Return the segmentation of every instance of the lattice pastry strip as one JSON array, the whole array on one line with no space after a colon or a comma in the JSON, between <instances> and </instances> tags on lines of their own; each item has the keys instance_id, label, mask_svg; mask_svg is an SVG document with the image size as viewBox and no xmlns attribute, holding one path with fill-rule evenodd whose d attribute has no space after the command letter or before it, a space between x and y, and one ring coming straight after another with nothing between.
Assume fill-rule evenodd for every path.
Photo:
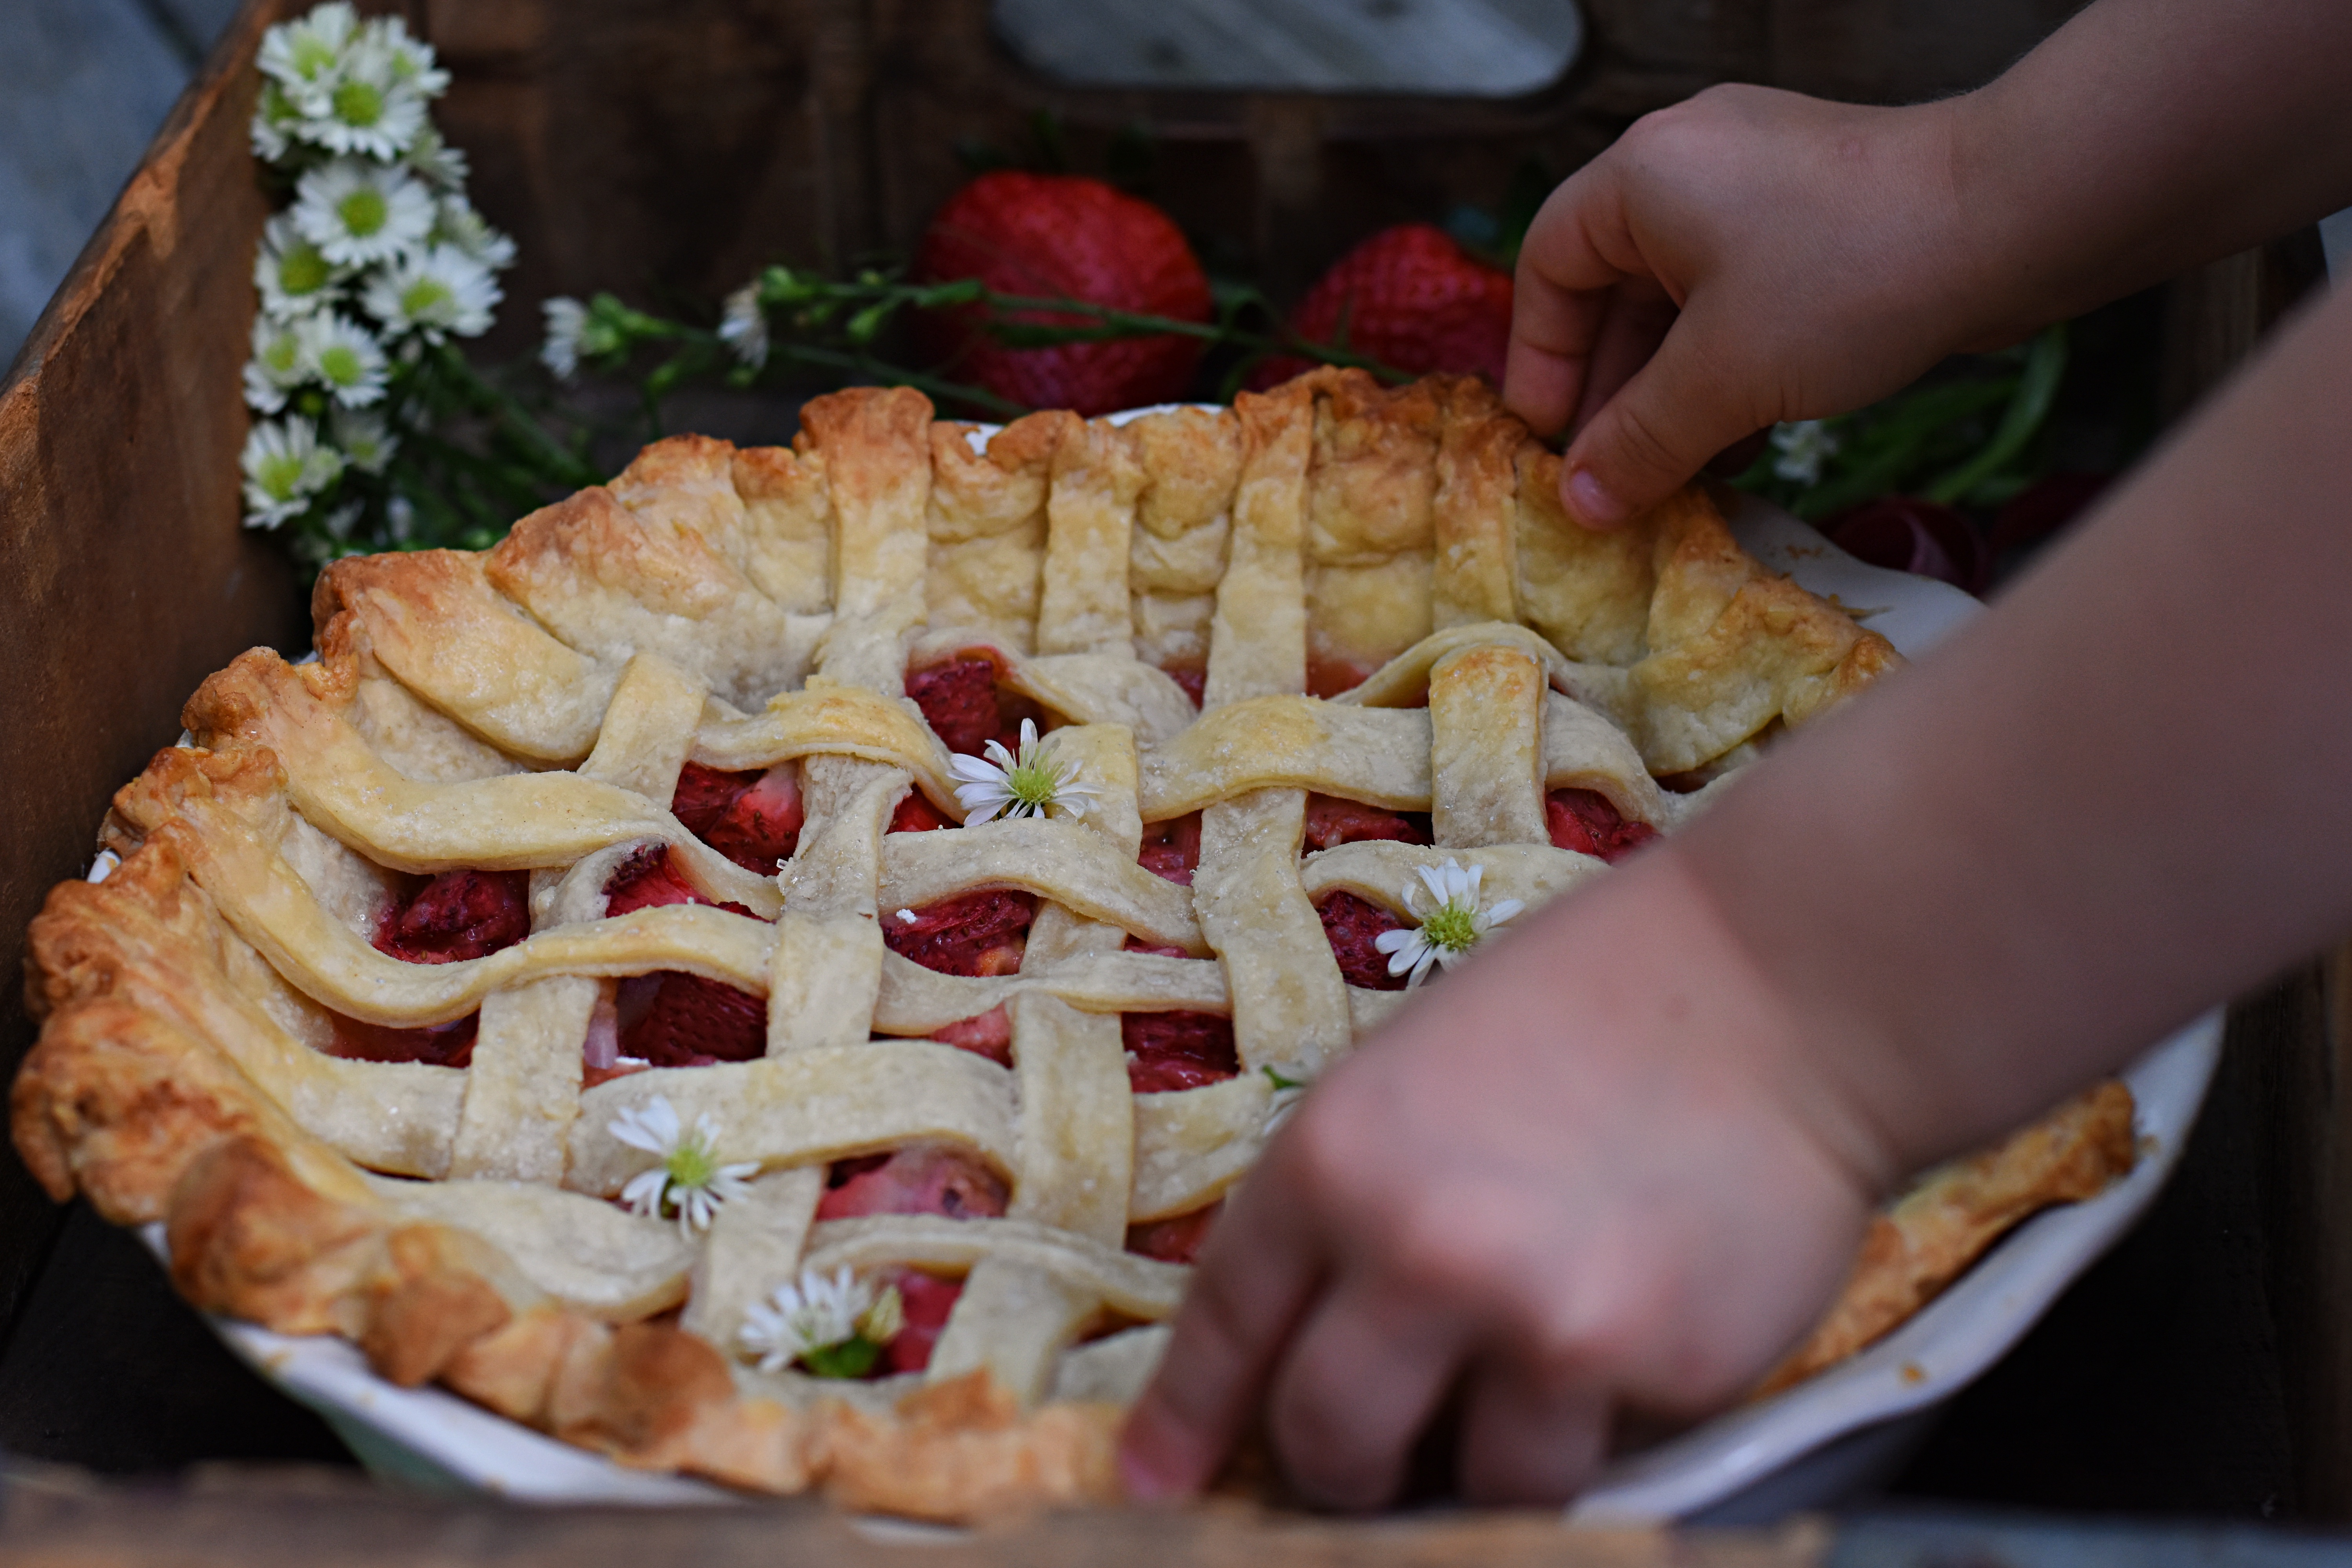
<instances>
[{"instance_id":1,"label":"lattice pastry strip","mask_svg":"<svg viewBox=\"0 0 2352 1568\"><path fill-rule=\"evenodd\" d=\"M169 1221L175 1278L194 1301L297 1332L346 1332L395 1381L441 1380L499 1411L633 1463L939 1517L1104 1493L1116 1411L1150 1373L1188 1269L1148 1252L1206 1226L1299 1090L1402 1000L1362 933L1414 921L1412 895L1466 860L1491 901L1557 898L1706 798L1685 792L1891 667L1886 645L1745 557L1696 490L1615 535L1586 535L1558 512L1558 464L1475 384L1318 373L1229 411L1172 410L1115 425L1042 413L993 434L939 422L913 392L856 390L810 404L789 451L682 437L647 448L620 478L523 520L497 549L339 562L320 579L317 666L249 653L207 683L187 710L195 748L168 752L117 798L105 837L127 859L107 885L60 888L34 933L35 999L48 1019L15 1099L17 1145L51 1191L85 1190L110 1219ZM1023 712L1046 721L1048 759L1090 790L1086 810L967 822L955 767ZM929 1360L864 1383L823 1376L777 1305L824 1300L903 1288L906 1330L874 1329L896 1359L921 1306ZM1970 1184L2020 1213L2059 1166L2077 1194L2116 1160L2113 1097ZM1840 1334L1929 1290L1916 1267L1893 1297L1858 1279ZM690 1144L709 1223L624 1192L676 1194ZM1928 1225L1946 1262L1993 1231Z\"/></svg>"}]
</instances>

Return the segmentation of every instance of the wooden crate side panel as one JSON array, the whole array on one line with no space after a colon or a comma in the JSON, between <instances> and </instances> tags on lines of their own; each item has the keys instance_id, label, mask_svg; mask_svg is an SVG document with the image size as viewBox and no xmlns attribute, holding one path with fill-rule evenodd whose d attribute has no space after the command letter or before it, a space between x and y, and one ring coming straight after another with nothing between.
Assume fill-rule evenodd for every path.
<instances>
[{"instance_id":1,"label":"wooden crate side panel","mask_svg":"<svg viewBox=\"0 0 2352 1568\"><path fill-rule=\"evenodd\" d=\"M9 830L0 852L0 973L20 970L26 926L51 884L85 868L108 796L177 732L179 708L203 678L249 646L300 634L297 583L279 555L239 527L237 458L246 426L239 382L253 299L250 249L267 212L245 140L253 89L245 68L268 15L250 4L208 71L184 95L127 189L33 332L0 399L0 774ZM40 1258L56 1216L11 1153L0 1157L0 1324L5 1324ZM32 1033L16 986L0 988L0 1073L12 1076Z\"/></svg>"}]
</instances>

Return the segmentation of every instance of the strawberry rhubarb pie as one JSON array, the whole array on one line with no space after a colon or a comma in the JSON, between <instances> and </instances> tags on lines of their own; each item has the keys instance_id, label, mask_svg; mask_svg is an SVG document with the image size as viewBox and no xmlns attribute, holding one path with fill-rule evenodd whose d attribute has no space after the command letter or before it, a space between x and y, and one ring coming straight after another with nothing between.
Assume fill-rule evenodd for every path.
<instances>
[{"instance_id":1,"label":"strawberry rhubarb pie","mask_svg":"<svg viewBox=\"0 0 2352 1568\"><path fill-rule=\"evenodd\" d=\"M1234 405L1108 421L1044 412L993 433L940 421L913 391L855 389L810 403L790 449L679 437L650 447L618 479L523 519L496 548L342 560L317 585L315 663L250 651L203 685L184 713L189 734L118 794L102 829L104 877L56 889L33 931L32 992L44 1028L13 1092L16 1146L57 1198L79 1191L116 1224L164 1226L173 1280L194 1305L290 1333L347 1336L393 1384L438 1383L509 1418L633 1465L934 1519L1110 1496L1117 1422L1156 1362L1197 1248L1291 1102L1421 984L1476 984L1455 961L1704 807L1781 730L1802 726L1899 662L1885 641L1746 556L1697 489L1618 533L1584 532L1557 509L1558 462L1473 379L1381 388L1360 373L1318 371ZM2132 1161L2130 1097L2110 1084L1985 1155L1933 1175L1878 1221L1846 1297L1777 1380L1801 1378L1886 1332L2025 1213L2095 1192Z\"/></svg>"}]
</instances>

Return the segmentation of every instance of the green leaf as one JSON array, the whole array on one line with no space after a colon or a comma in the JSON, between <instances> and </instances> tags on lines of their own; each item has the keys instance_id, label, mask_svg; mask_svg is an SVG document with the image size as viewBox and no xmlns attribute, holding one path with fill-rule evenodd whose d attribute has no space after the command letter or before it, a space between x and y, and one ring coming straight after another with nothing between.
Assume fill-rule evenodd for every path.
<instances>
[{"instance_id":1,"label":"green leaf","mask_svg":"<svg viewBox=\"0 0 2352 1568\"><path fill-rule=\"evenodd\" d=\"M2035 336L2029 348L2024 368L1993 438L1974 458L1927 484L1921 493L1930 500L1948 504L1978 489L2020 455L2046 420L2067 363L2066 328L2062 322Z\"/></svg>"},{"instance_id":2,"label":"green leaf","mask_svg":"<svg viewBox=\"0 0 2352 1568\"><path fill-rule=\"evenodd\" d=\"M1308 1086L1305 1081L1289 1079L1272 1066L1267 1066L1261 1068L1276 1090L1292 1089L1303 1089Z\"/></svg>"},{"instance_id":3,"label":"green leaf","mask_svg":"<svg viewBox=\"0 0 2352 1568\"><path fill-rule=\"evenodd\" d=\"M871 342L896 310L898 301L891 300L884 300L867 307L852 316L845 325L845 334L853 342L862 346Z\"/></svg>"},{"instance_id":4,"label":"green leaf","mask_svg":"<svg viewBox=\"0 0 2352 1568\"><path fill-rule=\"evenodd\" d=\"M846 1342L808 1352L800 1358L802 1364L817 1377L856 1379L864 1377L872 1370L879 1357L882 1348L860 1336L854 1336Z\"/></svg>"}]
</instances>

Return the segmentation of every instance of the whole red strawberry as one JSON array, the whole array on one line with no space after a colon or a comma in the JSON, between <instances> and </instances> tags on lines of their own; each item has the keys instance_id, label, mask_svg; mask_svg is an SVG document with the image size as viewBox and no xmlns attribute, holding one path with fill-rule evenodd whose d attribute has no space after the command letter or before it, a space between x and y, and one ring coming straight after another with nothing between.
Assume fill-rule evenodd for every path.
<instances>
[{"instance_id":1,"label":"whole red strawberry","mask_svg":"<svg viewBox=\"0 0 2352 1568\"><path fill-rule=\"evenodd\" d=\"M1213 311L1206 277L1177 226L1160 209L1092 178L1000 170L979 177L956 193L933 218L917 258L916 277L928 282L975 278L995 292L1031 297L1065 297L1142 313L1205 323ZM1202 351L1200 340L1171 335L1075 342L1027 349L1003 347L979 328L986 309L974 304L937 313L928 322L929 347L941 357L957 356L948 373L1032 408L1069 408L1088 416L1175 399L1182 394ZM1058 325L1091 326L1088 318L1029 311L1015 319Z\"/></svg>"},{"instance_id":2,"label":"whole red strawberry","mask_svg":"<svg viewBox=\"0 0 2352 1568\"><path fill-rule=\"evenodd\" d=\"M1403 224L1377 233L1343 256L1313 286L1290 319L1291 331L1309 342L1336 344L1412 374L1476 373L1501 385L1512 310L1511 275L1474 258L1444 231L1429 224ZM1258 387L1272 385L1308 367L1304 359L1284 356L1270 360L1252 380Z\"/></svg>"}]
</instances>

